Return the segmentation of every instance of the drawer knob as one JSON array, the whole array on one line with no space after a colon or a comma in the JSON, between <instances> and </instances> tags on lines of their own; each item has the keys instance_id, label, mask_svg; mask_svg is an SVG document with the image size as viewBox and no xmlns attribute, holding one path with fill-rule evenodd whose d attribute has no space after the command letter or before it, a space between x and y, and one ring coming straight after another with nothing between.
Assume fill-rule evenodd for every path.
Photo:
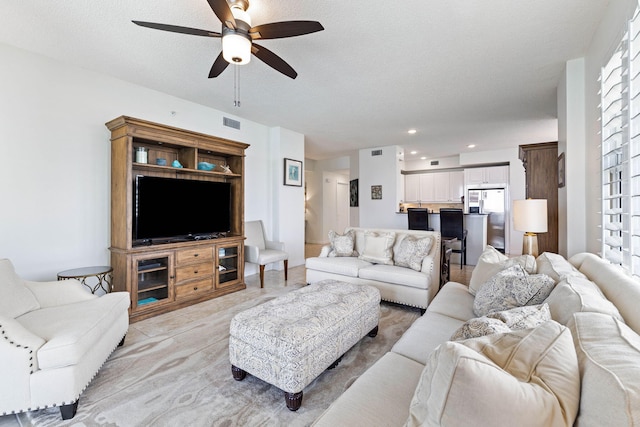
<instances>
[{"instance_id":1,"label":"drawer knob","mask_svg":"<svg viewBox=\"0 0 640 427\"><path fill-rule=\"evenodd\" d=\"M196 270L195 269L194 274L198 274L198 270Z\"/></svg>"},{"instance_id":2,"label":"drawer knob","mask_svg":"<svg viewBox=\"0 0 640 427\"><path fill-rule=\"evenodd\" d=\"M194 253L194 257L198 257L200 255L196 253L195 255Z\"/></svg>"},{"instance_id":3,"label":"drawer knob","mask_svg":"<svg viewBox=\"0 0 640 427\"><path fill-rule=\"evenodd\" d=\"M197 291L199 289L196 287L194 287L194 291Z\"/></svg>"}]
</instances>

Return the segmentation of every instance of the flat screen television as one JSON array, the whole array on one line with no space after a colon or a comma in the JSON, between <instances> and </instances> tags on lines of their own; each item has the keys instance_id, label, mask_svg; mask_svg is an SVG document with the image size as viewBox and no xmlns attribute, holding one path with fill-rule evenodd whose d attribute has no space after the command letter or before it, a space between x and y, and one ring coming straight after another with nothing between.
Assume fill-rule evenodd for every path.
<instances>
[{"instance_id":1,"label":"flat screen television","mask_svg":"<svg viewBox=\"0 0 640 427\"><path fill-rule=\"evenodd\" d=\"M151 244L154 240L161 241L176 239L189 239L210 238L222 233L230 231L231 191L231 183L165 178L139 175L135 177L134 202L133 234L134 244Z\"/></svg>"}]
</instances>

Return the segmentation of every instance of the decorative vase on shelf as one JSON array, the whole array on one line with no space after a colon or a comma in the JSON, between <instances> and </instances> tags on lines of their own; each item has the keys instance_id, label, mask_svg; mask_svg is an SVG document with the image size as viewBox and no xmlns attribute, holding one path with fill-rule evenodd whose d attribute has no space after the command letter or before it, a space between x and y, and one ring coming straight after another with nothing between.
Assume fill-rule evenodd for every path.
<instances>
[{"instance_id":1,"label":"decorative vase on shelf","mask_svg":"<svg viewBox=\"0 0 640 427\"><path fill-rule=\"evenodd\" d=\"M216 165L208 162L204 162L204 161L198 163L197 168L199 170L210 171L214 169Z\"/></svg>"},{"instance_id":2,"label":"decorative vase on shelf","mask_svg":"<svg viewBox=\"0 0 640 427\"><path fill-rule=\"evenodd\" d=\"M135 156L137 164L138 163L148 163L148 149L144 147L137 147L135 151Z\"/></svg>"},{"instance_id":3,"label":"decorative vase on shelf","mask_svg":"<svg viewBox=\"0 0 640 427\"><path fill-rule=\"evenodd\" d=\"M178 160L174 160L172 163L172 167L177 168L183 168L183 167L179 161Z\"/></svg>"}]
</instances>

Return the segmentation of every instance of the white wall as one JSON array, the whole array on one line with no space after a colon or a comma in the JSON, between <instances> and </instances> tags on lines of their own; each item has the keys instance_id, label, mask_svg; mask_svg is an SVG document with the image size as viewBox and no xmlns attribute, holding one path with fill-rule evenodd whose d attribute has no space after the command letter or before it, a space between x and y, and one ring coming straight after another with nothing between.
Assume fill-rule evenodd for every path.
<instances>
[{"instance_id":1,"label":"white wall","mask_svg":"<svg viewBox=\"0 0 640 427\"><path fill-rule=\"evenodd\" d=\"M267 229L267 236L276 241L285 242L285 249L289 254L289 267L301 265L305 262L304 253L305 231L304 213L305 209L304 190L304 173L302 186L284 186L284 159L286 158L303 161L304 157L304 135L281 127L270 129L270 141L272 169L275 173L272 177L271 185L273 190L273 232L271 236ZM275 267L281 269L283 264L279 263Z\"/></svg>"},{"instance_id":2,"label":"white wall","mask_svg":"<svg viewBox=\"0 0 640 427\"><path fill-rule=\"evenodd\" d=\"M363 149L359 151L359 227L389 228L406 228L406 215L398 214L399 204L403 197L404 187L404 181L401 172L403 164L403 150L396 146L388 146ZM371 189L372 185L382 185L382 200L371 200ZM382 155L378 156L371 155L372 150L382 150Z\"/></svg>"},{"instance_id":3,"label":"white wall","mask_svg":"<svg viewBox=\"0 0 640 427\"><path fill-rule=\"evenodd\" d=\"M585 157L586 153L585 78L585 61L583 58L568 61L558 87L558 154L565 153L565 186L558 189L558 213L559 253L568 258L577 253L586 251L586 217L585 212L590 208L587 204L586 193L586 178Z\"/></svg>"},{"instance_id":4,"label":"white wall","mask_svg":"<svg viewBox=\"0 0 640 427\"><path fill-rule=\"evenodd\" d=\"M2 201L0 223L0 257L10 258L21 276L33 280L55 279L57 271L84 266L109 264L110 222L110 134L104 123L123 114L248 143L252 146L247 150L245 188L245 219L264 219L268 222L303 224L303 207L291 209L291 214L277 210L285 219L274 219L271 164L264 159L269 159L270 131L268 127L229 114L224 115L241 121L241 131L222 126L222 112L97 73L74 67L0 43L0 154L3 164L0 170L0 197ZM303 247L302 225L295 228L293 248ZM303 148L296 148L295 158L304 158ZM300 135L296 133L295 144L302 145ZM278 202L289 202L283 195Z\"/></svg>"},{"instance_id":5,"label":"white wall","mask_svg":"<svg viewBox=\"0 0 640 427\"><path fill-rule=\"evenodd\" d=\"M419 170L433 170L449 168L454 168L459 167L460 163L460 155L436 158L428 158L424 160L417 159L413 159L412 155L405 153L405 161L404 170L410 170L414 171ZM438 165L431 165L431 161L438 161Z\"/></svg>"}]
</instances>

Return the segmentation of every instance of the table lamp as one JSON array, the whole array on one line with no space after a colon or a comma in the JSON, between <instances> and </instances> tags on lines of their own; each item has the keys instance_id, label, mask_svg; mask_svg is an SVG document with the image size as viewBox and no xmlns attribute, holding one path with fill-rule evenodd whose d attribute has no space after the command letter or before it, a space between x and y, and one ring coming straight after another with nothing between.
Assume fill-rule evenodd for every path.
<instances>
[{"instance_id":1,"label":"table lamp","mask_svg":"<svg viewBox=\"0 0 640 427\"><path fill-rule=\"evenodd\" d=\"M525 232L523 239L523 254L527 254L538 257L538 243L536 233L542 233L547 232L547 199L527 199L525 200L514 200L513 207L514 229Z\"/></svg>"}]
</instances>

